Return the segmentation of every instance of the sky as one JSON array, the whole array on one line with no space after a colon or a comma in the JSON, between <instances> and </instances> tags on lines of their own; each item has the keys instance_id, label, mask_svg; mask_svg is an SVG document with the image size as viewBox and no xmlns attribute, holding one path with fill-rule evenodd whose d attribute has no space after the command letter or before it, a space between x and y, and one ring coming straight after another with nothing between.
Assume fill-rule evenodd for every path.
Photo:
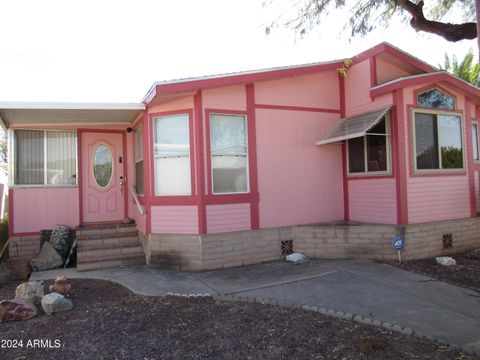
<instances>
[{"instance_id":1,"label":"sky","mask_svg":"<svg viewBox=\"0 0 480 360\"><path fill-rule=\"evenodd\" d=\"M140 102L154 82L174 79L325 61L350 57L379 43L385 41L435 66L443 64L445 51L462 59L469 48L477 49L477 40L450 43L436 36L416 32L406 24L396 21L387 29L376 31L363 38L357 37L350 39L348 32L338 36L346 19L338 12L332 13L325 22L301 39L290 28L280 27L267 36L264 31L265 25L291 9L292 0L281 0L276 6L262 7L262 0L188 0L176 1L154 0L85 0L81 1L63 0L0 0L0 101L105 102Z\"/></svg>"}]
</instances>

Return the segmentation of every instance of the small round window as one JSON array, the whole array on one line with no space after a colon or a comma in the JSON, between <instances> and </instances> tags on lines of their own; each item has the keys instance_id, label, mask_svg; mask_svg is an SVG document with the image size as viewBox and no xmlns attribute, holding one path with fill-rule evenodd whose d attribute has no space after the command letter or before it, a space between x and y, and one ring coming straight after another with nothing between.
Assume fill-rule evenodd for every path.
<instances>
[{"instance_id":1,"label":"small round window","mask_svg":"<svg viewBox=\"0 0 480 360\"><path fill-rule=\"evenodd\" d=\"M112 155L110 151L106 145L102 144L96 148L93 158L93 171L94 177L97 183L101 187L106 187L110 182L112 178L113 168L113 160Z\"/></svg>"}]
</instances>

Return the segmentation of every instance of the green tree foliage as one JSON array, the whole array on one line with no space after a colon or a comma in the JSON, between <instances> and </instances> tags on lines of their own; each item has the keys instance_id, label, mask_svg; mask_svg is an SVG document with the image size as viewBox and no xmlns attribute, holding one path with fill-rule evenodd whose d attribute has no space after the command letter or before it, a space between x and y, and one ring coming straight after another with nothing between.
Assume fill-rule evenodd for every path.
<instances>
[{"instance_id":1,"label":"green tree foliage","mask_svg":"<svg viewBox=\"0 0 480 360\"><path fill-rule=\"evenodd\" d=\"M450 146L442 146L441 148L442 164L442 168L445 169L458 169L463 167L463 163L462 150L458 148Z\"/></svg>"},{"instance_id":2,"label":"green tree foliage","mask_svg":"<svg viewBox=\"0 0 480 360\"><path fill-rule=\"evenodd\" d=\"M447 71L456 76L480 88L480 63L474 63L474 54L471 48L460 63L459 63L456 55L453 55L451 60L447 53L445 56L444 65L439 65L440 69Z\"/></svg>"},{"instance_id":3,"label":"green tree foliage","mask_svg":"<svg viewBox=\"0 0 480 360\"><path fill-rule=\"evenodd\" d=\"M333 12L342 19L347 19L345 27L351 29L351 36L364 35L378 27L388 27L393 17L399 16L404 22L408 22L417 31L423 31L439 35L449 41L457 41L465 39L473 39L477 37L477 32L475 18L475 0L429 0L425 9L425 1L393 0L358 0L352 8L352 3L344 0L289 0L292 8L296 9L296 13L289 13L282 17L273 21L266 29L267 34L274 28L278 26L288 26L293 28L300 36L321 24L322 20ZM453 24L443 20L455 10L460 12L463 16L462 23ZM274 7L284 0L265 0L264 6Z\"/></svg>"}]
</instances>

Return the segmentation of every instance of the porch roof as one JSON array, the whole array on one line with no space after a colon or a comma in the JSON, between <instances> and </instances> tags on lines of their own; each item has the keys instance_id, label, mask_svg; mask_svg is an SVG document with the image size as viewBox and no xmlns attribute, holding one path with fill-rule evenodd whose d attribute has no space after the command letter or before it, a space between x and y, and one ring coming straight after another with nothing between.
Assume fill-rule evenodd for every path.
<instances>
[{"instance_id":1,"label":"porch roof","mask_svg":"<svg viewBox=\"0 0 480 360\"><path fill-rule=\"evenodd\" d=\"M333 143L349 139L365 136L369 130L379 123L386 113L390 110L392 106L390 106L371 112L345 118L335 125L320 139L314 144L321 145Z\"/></svg>"},{"instance_id":2,"label":"porch roof","mask_svg":"<svg viewBox=\"0 0 480 360\"><path fill-rule=\"evenodd\" d=\"M27 102L0 102L0 124L4 129L16 125L86 125L103 124L107 125L120 124L129 124L138 116L141 111L145 110L145 104L141 103L53 103Z\"/></svg>"}]
</instances>

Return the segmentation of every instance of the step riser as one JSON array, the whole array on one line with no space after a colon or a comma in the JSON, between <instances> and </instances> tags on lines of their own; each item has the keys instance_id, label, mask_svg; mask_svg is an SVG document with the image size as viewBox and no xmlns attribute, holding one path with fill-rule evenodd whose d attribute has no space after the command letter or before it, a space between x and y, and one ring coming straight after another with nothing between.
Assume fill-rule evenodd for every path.
<instances>
[{"instance_id":1,"label":"step riser","mask_svg":"<svg viewBox=\"0 0 480 360\"><path fill-rule=\"evenodd\" d=\"M131 248L118 249L100 250L94 250L78 253L77 258L77 262L81 262L96 261L103 260L101 259L108 260L119 259L133 255L138 256L143 254L142 248L136 247Z\"/></svg>"},{"instance_id":2,"label":"step riser","mask_svg":"<svg viewBox=\"0 0 480 360\"><path fill-rule=\"evenodd\" d=\"M89 236L103 234L118 233L122 233L135 232L136 230L136 224L131 226L107 227L103 228L102 227L98 228L86 229L77 229L76 231L77 237L85 236Z\"/></svg>"},{"instance_id":3,"label":"step riser","mask_svg":"<svg viewBox=\"0 0 480 360\"><path fill-rule=\"evenodd\" d=\"M76 239L79 240L83 241L94 240L110 238L132 237L134 237L138 236L138 231L130 231L128 232L123 232L121 233L113 232L98 234L94 234L84 235L86 234L78 235L77 233Z\"/></svg>"},{"instance_id":4,"label":"step riser","mask_svg":"<svg viewBox=\"0 0 480 360\"><path fill-rule=\"evenodd\" d=\"M83 251L99 249L121 248L125 247L140 246L138 236L136 237L114 238L94 240L83 240L77 241L77 246L79 251Z\"/></svg>"},{"instance_id":5,"label":"step riser","mask_svg":"<svg viewBox=\"0 0 480 360\"><path fill-rule=\"evenodd\" d=\"M145 264L145 256L138 236L138 232L135 225L124 225L115 227L102 227L77 230L76 240L78 249L77 254L77 271L91 270L121 266Z\"/></svg>"},{"instance_id":6,"label":"step riser","mask_svg":"<svg viewBox=\"0 0 480 360\"><path fill-rule=\"evenodd\" d=\"M77 264L77 271L95 270L98 269L109 268L122 266L137 265L145 265L145 256L139 256L135 257L114 260L96 261L89 262Z\"/></svg>"}]
</instances>

